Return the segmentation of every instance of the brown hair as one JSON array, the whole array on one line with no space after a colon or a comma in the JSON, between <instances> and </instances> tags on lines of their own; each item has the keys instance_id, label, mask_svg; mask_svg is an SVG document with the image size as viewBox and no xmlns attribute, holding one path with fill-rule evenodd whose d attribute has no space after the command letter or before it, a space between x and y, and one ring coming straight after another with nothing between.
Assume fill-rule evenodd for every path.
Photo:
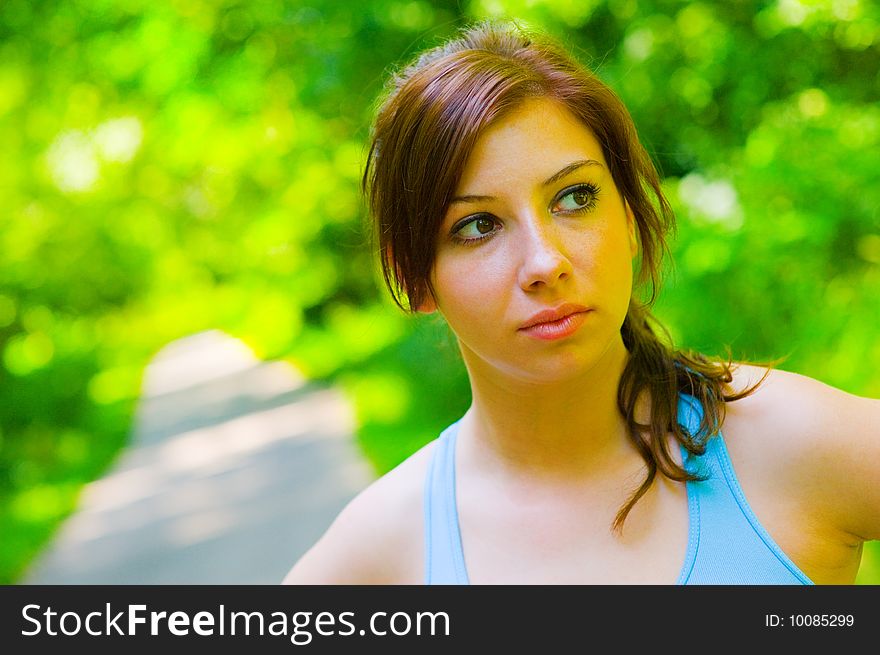
<instances>
[{"instance_id":1,"label":"brown hair","mask_svg":"<svg viewBox=\"0 0 880 655\"><path fill-rule=\"evenodd\" d=\"M660 285L660 263L667 250L666 235L676 226L673 211L662 193L658 173L639 139L629 112L614 92L552 40L525 31L514 23L482 22L463 30L458 37L427 51L392 77L375 119L370 150L362 182L376 230L383 275L396 303L405 310L419 307L432 290L431 275L439 228L469 156L483 130L527 98L546 97L560 102L589 128L600 143L614 181L635 216L639 242L639 267L628 312L620 331L630 356L618 386L618 406L627 423L629 435L648 466L647 477L618 513L613 526L619 530L633 505L649 489L658 471L676 481L701 479L678 466L670 455L665 436L669 431L690 453L703 454L706 437L716 434L724 420L725 404L751 394L770 371L756 384L737 394L731 389L733 362L675 349L660 340L651 324L661 327L649 312ZM704 407L700 427L693 436L676 421L679 391L694 396ZM638 399L647 392L650 401L650 424L639 423L634 416ZM648 288L641 301L634 290Z\"/></svg>"}]
</instances>

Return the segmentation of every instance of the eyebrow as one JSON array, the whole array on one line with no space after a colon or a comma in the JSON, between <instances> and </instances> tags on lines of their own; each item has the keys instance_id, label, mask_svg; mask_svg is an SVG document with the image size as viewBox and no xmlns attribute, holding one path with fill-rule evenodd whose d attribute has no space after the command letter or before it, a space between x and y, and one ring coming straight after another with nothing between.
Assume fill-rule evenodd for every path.
<instances>
[{"instance_id":1,"label":"eyebrow","mask_svg":"<svg viewBox=\"0 0 880 655\"><path fill-rule=\"evenodd\" d=\"M548 186L562 179L580 168L587 166L597 166L602 167L601 163L595 160L589 159L581 159L573 162L567 165L542 183L542 186ZM482 195L466 195L454 197L449 204L464 202L480 202L484 201L495 200L495 197Z\"/></svg>"}]
</instances>

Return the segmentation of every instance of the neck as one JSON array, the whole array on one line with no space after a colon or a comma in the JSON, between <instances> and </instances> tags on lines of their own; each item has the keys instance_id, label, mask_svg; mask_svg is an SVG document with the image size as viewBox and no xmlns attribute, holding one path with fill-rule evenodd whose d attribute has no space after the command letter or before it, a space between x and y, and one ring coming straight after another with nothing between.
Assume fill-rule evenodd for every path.
<instances>
[{"instance_id":1,"label":"neck","mask_svg":"<svg viewBox=\"0 0 880 655\"><path fill-rule=\"evenodd\" d=\"M499 375L493 370L485 370L463 351L471 382L474 400L461 422L462 447L475 465L490 471L518 477L525 476L550 482L592 478L616 471L639 458L627 436L626 424L617 407L618 384L629 356L621 340L613 344L592 367L576 377L553 383L536 383Z\"/></svg>"}]
</instances>

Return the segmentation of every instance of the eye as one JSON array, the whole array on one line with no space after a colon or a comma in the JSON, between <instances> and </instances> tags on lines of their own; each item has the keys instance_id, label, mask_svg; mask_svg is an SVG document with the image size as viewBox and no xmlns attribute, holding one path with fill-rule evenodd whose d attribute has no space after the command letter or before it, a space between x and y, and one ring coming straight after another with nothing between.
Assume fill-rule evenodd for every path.
<instances>
[{"instance_id":1,"label":"eye","mask_svg":"<svg viewBox=\"0 0 880 655\"><path fill-rule=\"evenodd\" d=\"M554 211L559 211L565 213L575 213L592 209L595 205L597 201L599 191L598 187L592 184L581 184L564 189L557 197L553 207Z\"/></svg>"},{"instance_id":2,"label":"eye","mask_svg":"<svg viewBox=\"0 0 880 655\"><path fill-rule=\"evenodd\" d=\"M496 227L495 219L491 216L486 214L480 214L467 219L454 228L453 233L456 238L461 241L478 241L491 235L494 231Z\"/></svg>"}]
</instances>

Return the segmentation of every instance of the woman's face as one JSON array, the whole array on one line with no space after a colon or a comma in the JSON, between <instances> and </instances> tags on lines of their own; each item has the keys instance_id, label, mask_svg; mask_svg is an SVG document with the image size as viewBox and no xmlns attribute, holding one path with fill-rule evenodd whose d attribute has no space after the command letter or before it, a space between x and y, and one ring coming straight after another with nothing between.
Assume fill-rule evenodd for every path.
<instances>
[{"instance_id":1,"label":"woman's face","mask_svg":"<svg viewBox=\"0 0 880 655\"><path fill-rule=\"evenodd\" d=\"M632 261L637 251L634 220L614 184L599 143L588 128L560 104L544 98L528 100L486 130L475 145L441 226L432 277L435 295L420 308L423 312L439 309L458 338L470 374L500 374L531 382L548 383L573 378L590 370L613 349L623 347L620 332L632 291Z\"/></svg>"}]
</instances>

